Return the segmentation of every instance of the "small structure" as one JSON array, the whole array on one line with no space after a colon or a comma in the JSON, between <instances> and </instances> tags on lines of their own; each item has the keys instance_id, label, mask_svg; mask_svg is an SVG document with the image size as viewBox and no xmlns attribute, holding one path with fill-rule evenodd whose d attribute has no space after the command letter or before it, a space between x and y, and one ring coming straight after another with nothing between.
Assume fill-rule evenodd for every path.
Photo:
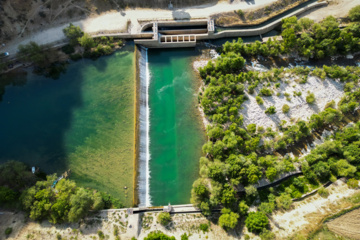
<instances>
[{"instance_id":1,"label":"small structure","mask_svg":"<svg viewBox=\"0 0 360 240\"><path fill-rule=\"evenodd\" d=\"M168 206L164 206L163 211L164 212L168 212L168 213L172 212L172 207L169 202Z\"/></svg>"},{"instance_id":2,"label":"small structure","mask_svg":"<svg viewBox=\"0 0 360 240\"><path fill-rule=\"evenodd\" d=\"M168 3L168 8L171 10L173 10L173 3L172 5L171 0L169 4Z\"/></svg>"},{"instance_id":3,"label":"small structure","mask_svg":"<svg viewBox=\"0 0 360 240\"><path fill-rule=\"evenodd\" d=\"M36 169L34 165L32 168L32 173L35 174Z\"/></svg>"},{"instance_id":4,"label":"small structure","mask_svg":"<svg viewBox=\"0 0 360 240\"><path fill-rule=\"evenodd\" d=\"M133 215L133 208L128 208L127 211L128 216L129 215Z\"/></svg>"}]
</instances>

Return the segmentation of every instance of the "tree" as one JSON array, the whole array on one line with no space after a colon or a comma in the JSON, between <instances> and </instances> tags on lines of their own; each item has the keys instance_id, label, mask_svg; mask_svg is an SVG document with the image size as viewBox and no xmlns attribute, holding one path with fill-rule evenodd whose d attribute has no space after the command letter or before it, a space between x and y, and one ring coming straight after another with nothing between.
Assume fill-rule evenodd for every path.
<instances>
[{"instance_id":1,"label":"tree","mask_svg":"<svg viewBox=\"0 0 360 240\"><path fill-rule=\"evenodd\" d=\"M260 235L261 240L275 240L276 238L275 234L269 230L265 229L260 233L259 237Z\"/></svg>"},{"instance_id":2,"label":"tree","mask_svg":"<svg viewBox=\"0 0 360 240\"><path fill-rule=\"evenodd\" d=\"M74 26L71 22L70 25L67 27L63 29L63 31L66 37L70 40L70 44L73 46L77 45L79 43L78 39L84 35L82 34L84 34L79 26Z\"/></svg>"},{"instance_id":3,"label":"tree","mask_svg":"<svg viewBox=\"0 0 360 240\"><path fill-rule=\"evenodd\" d=\"M259 233L268 227L269 223L268 219L264 213L260 212L250 212L246 220L245 221L246 226L250 232Z\"/></svg>"},{"instance_id":4,"label":"tree","mask_svg":"<svg viewBox=\"0 0 360 240\"><path fill-rule=\"evenodd\" d=\"M162 212L158 214L157 219L160 224L164 226L166 226L170 221L171 223L171 217L170 213L166 212Z\"/></svg>"},{"instance_id":5,"label":"tree","mask_svg":"<svg viewBox=\"0 0 360 240\"><path fill-rule=\"evenodd\" d=\"M91 196L85 189L81 188L76 192L77 193L70 197L70 203L71 207L69 213L68 218L70 222L78 222L81 218L85 217L88 212L91 208L93 201Z\"/></svg>"},{"instance_id":6,"label":"tree","mask_svg":"<svg viewBox=\"0 0 360 240\"><path fill-rule=\"evenodd\" d=\"M93 39L89 34L85 33L84 35L78 38L78 41L81 46L84 47L85 50L88 50L95 46L95 43Z\"/></svg>"},{"instance_id":7,"label":"tree","mask_svg":"<svg viewBox=\"0 0 360 240\"><path fill-rule=\"evenodd\" d=\"M175 240L175 238L176 237L172 236L171 237L167 235L160 231L154 231L150 232L145 238L144 236L144 240ZM183 237L182 238L183 240Z\"/></svg>"},{"instance_id":8,"label":"tree","mask_svg":"<svg viewBox=\"0 0 360 240\"><path fill-rule=\"evenodd\" d=\"M233 212L229 209L224 208L221 210L222 214L219 219L219 225L224 228L229 228L234 229L237 224L239 216L239 215Z\"/></svg>"},{"instance_id":9,"label":"tree","mask_svg":"<svg viewBox=\"0 0 360 240\"><path fill-rule=\"evenodd\" d=\"M351 21L360 21L360 5L358 5L356 6L351 9L350 9L349 13L349 17Z\"/></svg>"},{"instance_id":10,"label":"tree","mask_svg":"<svg viewBox=\"0 0 360 240\"><path fill-rule=\"evenodd\" d=\"M0 203L6 203L11 202L15 200L17 195L16 192L11 189L7 187L0 186Z\"/></svg>"},{"instance_id":11,"label":"tree","mask_svg":"<svg viewBox=\"0 0 360 240\"><path fill-rule=\"evenodd\" d=\"M359 181L353 178L351 180L350 178L347 182L348 187L351 188L358 188L359 186Z\"/></svg>"},{"instance_id":12,"label":"tree","mask_svg":"<svg viewBox=\"0 0 360 240\"><path fill-rule=\"evenodd\" d=\"M285 210L289 209L292 203L292 199L290 195L290 194L283 193L278 197L276 198L276 202L277 208L281 209L285 209Z\"/></svg>"},{"instance_id":13,"label":"tree","mask_svg":"<svg viewBox=\"0 0 360 240\"><path fill-rule=\"evenodd\" d=\"M276 113L276 109L275 106L272 106L268 107L265 111L265 113L269 115L274 114Z\"/></svg>"},{"instance_id":14,"label":"tree","mask_svg":"<svg viewBox=\"0 0 360 240\"><path fill-rule=\"evenodd\" d=\"M274 181L275 177L276 179L277 174L277 170L273 167L269 167L266 171L266 176L271 182Z\"/></svg>"},{"instance_id":15,"label":"tree","mask_svg":"<svg viewBox=\"0 0 360 240\"><path fill-rule=\"evenodd\" d=\"M356 171L356 167L348 163L346 160L343 159L338 161L334 165L337 172L338 176L348 177L352 177Z\"/></svg>"},{"instance_id":16,"label":"tree","mask_svg":"<svg viewBox=\"0 0 360 240\"><path fill-rule=\"evenodd\" d=\"M257 195L257 192L258 194L256 187L254 185L250 185L246 187L245 186L245 191L247 196L253 196L253 197Z\"/></svg>"}]
</instances>

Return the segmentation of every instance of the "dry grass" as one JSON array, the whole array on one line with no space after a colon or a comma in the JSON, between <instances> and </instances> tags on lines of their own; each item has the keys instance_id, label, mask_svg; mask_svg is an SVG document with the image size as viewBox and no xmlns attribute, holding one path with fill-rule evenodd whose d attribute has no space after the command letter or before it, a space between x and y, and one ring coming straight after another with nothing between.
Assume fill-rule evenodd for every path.
<instances>
[{"instance_id":1,"label":"dry grass","mask_svg":"<svg viewBox=\"0 0 360 240\"><path fill-rule=\"evenodd\" d=\"M329 223L327 225L329 229L337 234L345 236L354 239L360 239L360 209L358 209L350 212L338 218L337 218Z\"/></svg>"}]
</instances>

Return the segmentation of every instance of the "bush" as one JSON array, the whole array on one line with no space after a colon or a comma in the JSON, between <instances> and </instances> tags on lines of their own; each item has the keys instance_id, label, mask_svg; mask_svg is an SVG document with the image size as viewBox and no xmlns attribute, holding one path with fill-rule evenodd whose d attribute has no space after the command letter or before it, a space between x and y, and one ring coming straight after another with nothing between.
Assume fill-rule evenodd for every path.
<instances>
[{"instance_id":1,"label":"bush","mask_svg":"<svg viewBox=\"0 0 360 240\"><path fill-rule=\"evenodd\" d=\"M202 230L204 232L208 232L209 226L208 224L200 224L200 230Z\"/></svg>"},{"instance_id":2,"label":"bush","mask_svg":"<svg viewBox=\"0 0 360 240\"><path fill-rule=\"evenodd\" d=\"M241 17L245 16L244 15L244 13L240 8L237 12L237 14Z\"/></svg>"},{"instance_id":3,"label":"bush","mask_svg":"<svg viewBox=\"0 0 360 240\"><path fill-rule=\"evenodd\" d=\"M98 230L97 234L98 234L100 240L101 240L105 239L105 236L103 232L99 230Z\"/></svg>"},{"instance_id":4,"label":"bush","mask_svg":"<svg viewBox=\"0 0 360 240\"><path fill-rule=\"evenodd\" d=\"M181 235L181 240L188 240L188 238L189 236L185 233Z\"/></svg>"},{"instance_id":5,"label":"bush","mask_svg":"<svg viewBox=\"0 0 360 240\"><path fill-rule=\"evenodd\" d=\"M269 115L274 114L276 113L276 109L275 106L271 106L265 110L265 113Z\"/></svg>"},{"instance_id":6,"label":"bush","mask_svg":"<svg viewBox=\"0 0 360 240\"><path fill-rule=\"evenodd\" d=\"M270 231L266 229L264 229L259 236L260 236L261 240L274 240L276 239L275 234Z\"/></svg>"},{"instance_id":7,"label":"bush","mask_svg":"<svg viewBox=\"0 0 360 240\"><path fill-rule=\"evenodd\" d=\"M259 233L268 227L269 223L268 219L264 213L260 212L250 212L246 220L245 221L246 226L250 232Z\"/></svg>"},{"instance_id":8,"label":"bush","mask_svg":"<svg viewBox=\"0 0 360 240\"><path fill-rule=\"evenodd\" d=\"M321 197L326 198L329 196L329 191L325 188L323 186L318 189L318 193Z\"/></svg>"},{"instance_id":9,"label":"bush","mask_svg":"<svg viewBox=\"0 0 360 240\"><path fill-rule=\"evenodd\" d=\"M284 104L282 108L282 112L284 113L288 113L290 109L290 107L286 104Z\"/></svg>"},{"instance_id":10,"label":"bush","mask_svg":"<svg viewBox=\"0 0 360 240\"><path fill-rule=\"evenodd\" d=\"M315 101L315 97L313 93L308 93L308 95L306 97L306 102L309 104L313 104Z\"/></svg>"},{"instance_id":11,"label":"bush","mask_svg":"<svg viewBox=\"0 0 360 240\"><path fill-rule=\"evenodd\" d=\"M265 96L272 96L273 93L272 90L271 90L267 88L262 88L260 91L260 95Z\"/></svg>"},{"instance_id":12,"label":"bush","mask_svg":"<svg viewBox=\"0 0 360 240\"><path fill-rule=\"evenodd\" d=\"M170 221L171 223L171 217L170 213L165 212L161 212L157 217L158 222L162 225L164 226L167 225Z\"/></svg>"},{"instance_id":13,"label":"bush","mask_svg":"<svg viewBox=\"0 0 360 240\"><path fill-rule=\"evenodd\" d=\"M8 228L6 228L5 233L5 235L10 235L12 232L12 228L10 227Z\"/></svg>"},{"instance_id":14,"label":"bush","mask_svg":"<svg viewBox=\"0 0 360 240\"><path fill-rule=\"evenodd\" d=\"M359 5L357 6L356 6L351 9L350 9L349 13L349 17L351 21L360 21L360 5Z\"/></svg>"},{"instance_id":15,"label":"bush","mask_svg":"<svg viewBox=\"0 0 360 240\"><path fill-rule=\"evenodd\" d=\"M263 99L259 96L256 96L256 102L260 105L262 105L264 103Z\"/></svg>"},{"instance_id":16,"label":"bush","mask_svg":"<svg viewBox=\"0 0 360 240\"><path fill-rule=\"evenodd\" d=\"M160 231L153 231L151 232L147 235L148 236L143 239L145 240L175 240L175 237L173 236L171 237L167 235Z\"/></svg>"},{"instance_id":17,"label":"bush","mask_svg":"<svg viewBox=\"0 0 360 240\"><path fill-rule=\"evenodd\" d=\"M358 182L359 181L353 178L351 180L350 178L347 182L348 187L351 188L358 188L359 187Z\"/></svg>"},{"instance_id":18,"label":"bush","mask_svg":"<svg viewBox=\"0 0 360 240\"><path fill-rule=\"evenodd\" d=\"M245 201L241 201L239 204L239 213L242 215L246 215L248 212L249 207L246 203Z\"/></svg>"}]
</instances>

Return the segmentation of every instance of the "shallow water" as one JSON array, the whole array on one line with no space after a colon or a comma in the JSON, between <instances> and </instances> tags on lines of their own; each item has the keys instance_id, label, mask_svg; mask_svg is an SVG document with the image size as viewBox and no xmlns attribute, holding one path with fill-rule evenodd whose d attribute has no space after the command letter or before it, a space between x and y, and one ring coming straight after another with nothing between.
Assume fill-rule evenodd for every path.
<instances>
[{"instance_id":1,"label":"shallow water","mask_svg":"<svg viewBox=\"0 0 360 240\"><path fill-rule=\"evenodd\" d=\"M199 159L201 155L201 148L205 140L204 131L197 107L197 92L199 84L191 65L191 60L201 52L193 48L187 49L173 49L161 50L149 49L148 54L149 66L151 78L149 90L150 120L150 196L152 205L177 204L189 203L191 187L193 182L198 176L198 169Z\"/></svg>"},{"instance_id":2,"label":"shallow water","mask_svg":"<svg viewBox=\"0 0 360 240\"><path fill-rule=\"evenodd\" d=\"M70 168L72 172L71 179L77 181L81 186L90 187L108 192L122 200L127 206L132 205L133 177L134 131L134 56L133 51L135 47L130 45L110 56L101 58L95 61L89 60L82 60L69 64L66 73L56 80L34 75L30 71L26 74L15 74L11 79L6 76L0 77L9 79L1 86L4 90L0 104L0 163L10 160L22 161L32 166L36 166L47 173L61 173ZM128 186L126 191L123 186Z\"/></svg>"}]
</instances>

